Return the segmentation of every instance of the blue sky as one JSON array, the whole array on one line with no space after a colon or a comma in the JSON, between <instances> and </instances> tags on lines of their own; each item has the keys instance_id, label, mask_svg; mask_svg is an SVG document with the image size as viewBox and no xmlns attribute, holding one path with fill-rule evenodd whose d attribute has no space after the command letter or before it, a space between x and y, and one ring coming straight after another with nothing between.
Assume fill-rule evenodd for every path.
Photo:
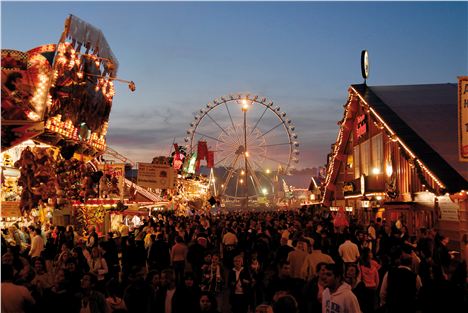
<instances>
[{"instance_id":1,"label":"blue sky","mask_svg":"<svg viewBox=\"0 0 468 313\"><path fill-rule=\"evenodd\" d=\"M118 77L136 82L136 91L132 94L125 84L117 84L109 125L108 145L135 161L148 162L155 156L168 153L174 138L181 144L196 111L215 98L232 93L250 93L268 98L281 107L296 126L296 132L301 143L299 168L323 165L338 132L337 122L341 119L349 85L363 82L360 72L360 51L367 48L370 55L370 70L369 85L392 85L457 82L457 76L468 75L468 2L9 2L1 1L1 48L25 50L44 44L58 42L65 18L71 13L101 29L120 63ZM268 141L274 143L275 137Z\"/></svg>"}]
</instances>

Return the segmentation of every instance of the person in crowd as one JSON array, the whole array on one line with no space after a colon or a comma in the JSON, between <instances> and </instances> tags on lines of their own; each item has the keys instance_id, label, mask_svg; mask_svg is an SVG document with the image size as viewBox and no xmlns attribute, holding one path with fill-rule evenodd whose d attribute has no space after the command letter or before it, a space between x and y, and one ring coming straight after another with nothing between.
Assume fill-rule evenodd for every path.
<instances>
[{"instance_id":1,"label":"person in crowd","mask_svg":"<svg viewBox=\"0 0 468 313\"><path fill-rule=\"evenodd\" d=\"M74 258L72 257L68 259L67 260L65 264L65 279L68 281L70 290L73 294L80 291L81 283L81 278L83 273L80 272L78 266L78 261Z\"/></svg>"},{"instance_id":2,"label":"person in crowd","mask_svg":"<svg viewBox=\"0 0 468 313\"><path fill-rule=\"evenodd\" d=\"M70 249L72 249L75 245L78 239L78 236L74 230L73 226L71 225L67 225L65 233L65 242L69 248Z\"/></svg>"},{"instance_id":3,"label":"person in crowd","mask_svg":"<svg viewBox=\"0 0 468 313\"><path fill-rule=\"evenodd\" d=\"M294 248L288 245L288 238L286 237L281 237L280 240L280 247L277 249L275 259L275 264L279 264L283 261L286 261L290 252L294 250Z\"/></svg>"},{"instance_id":4,"label":"person in crowd","mask_svg":"<svg viewBox=\"0 0 468 313\"><path fill-rule=\"evenodd\" d=\"M361 311L358 300L353 293L350 285L343 281L342 267L336 264L325 264L324 280L324 284L326 288L323 293L322 300L322 313L333 313L337 312L360 313Z\"/></svg>"},{"instance_id":5,"label":"person in crowd","mask_svg":"<svg viewBox=\"0 0 468 313\"><path fill-rule=\"evenodd\" d=\"M74 307L78 309L76 312L107 313L109 312L109 307L103 294L95 289L97 281L97 276L91 273L87 273L83 275L81 282L81 286L82 290L75 295L75 301L80 303Z\"/></svg>"},{"instance_id":6,"label":"person in crowd","mask_svg":"<svg viewBox=\"0 0 468 313\"><path fill-rule=\"evenodd\" d=\"M108 273L106 275L106 279L114 278L114 279L118 280L118 276L120 269L117 246L113 237L113 233L109 232L106 237L106 241L102 241L99 243L99 247L102 252L102 256L105 260L107 264L108 269Z\"/></svg>"},{"instance_id":7,"label":"person in crowd","mask_svg":"<svg viewBox=\"0 0 468 313\"><path fill-rule=\"evenodd\" d=\"M252 280L249 271L243 267L243 259L241 255L238 255L233 258L234 268L229 271L228 278L228 284L230 292L230 296L229 300L231 307L233 313L247 313L248 309L248 306L251 295Z\"/></svg>"},{"instance_id":8,"label":"person in crowd","mask_svg":"<svg viewBox=\"0 0 468 313\"><path fill-rule=\"evenodd\" d=\"M291 266L291 277L299 279L305 280L302 270L303 266L308 255L308 245L306 239L300 238L297 243L295 250L290 252L287 259Z\"/></svg>"},{"instance_id":9,"label":"person in crowd","mask_svg":"<svg viewBox=\"0 0 468 313\"><path fill-rule=\"evenodd\" d=\"M86 246L88 249L92 249L94 247L98 245L98 235L96 231L96 227L94 226L89 226L88 231L88 237L87 239Z\"/></svg>"},{"instance_id":10,"label":"person in crowd","mask_svg":"<svg viewBox=\"0 0 468 313\"><path fill-rule=\"evenodd\" d=\"M202 267L202 279L200 283L201 290L210 292L216 295L221 292L223 275L219 255L215 253L216 254L207 254L211 256L207 261Z\"/></svg>"},{"instance_id":11,"label":"person in crowd","mask_svg":"<svg viewBox=\"0 0 468 313\"><path fill-rule=\"evenodd\" d=\"M187 272L185 276L184 277L184 282L181 286L181 291L182 297L186 303L186 307L189 308L195 308L198 306L200 297L201 291L200 287L196 285L194 281L194 277L192 272ZM211 293L214 295L216 294Z\"/></svg>"},{"instance_id":12,"label":"person in crowd","mask_svg":"<svg viewBox=\"0 0 468 313\"><path fill-rule=\"evenodd\" d=\"M202 292L199 298L199 312L202 313L219 313L218 309L217 308L217 303L216 299L211 293L207 292Z\"/></svg>"},{"instance_id":13,"label":"person in crowd","mask_svg":"<svg viewBox=\"0 0 468 313\"><path fill-rule=\"evenodd\" d=\"M274 300L273 305L273 312L276 313L297 313L299 307L297 302L295 298L291 295L286 293L279 296Z\"/></svg>"},{"instance_id":14,"label":"person in crowd","mask_svg":"<svg viewBox=\"0 0 468 313\"><path fill-rule=\"evenodd\" d=\"M259 304L255 309L255 313L274 313L273 308L271 305L265 304Z\"/></svg>"},{"instance_id":15,"label":"person in crowd","mask_svg":"<svg viewBox=\"0 0 468 313\"><path fill-rule=\"evenodd\" d=\"M364 289L365 295L364 297L367 301L361 305L361 307L364 313L370 312L374 312L377 306L377 295L378 288L380 284L380 278L379 274L380 264L376 262L373 258L373 254L370 248L364 248L362 252L361 257L359 264L359 270L361 274L361 279L363 282L365 287Z\"/></svg>"},{"instance_id":16,"label":"person in crowd","mask_svg":"<svg viewBox=\"0 0 468 313\"><path fill-rule=\"evenodd\" d=\"M238 238L233 229L229 227L225 228L225 233L222 238L223 252L223 257L224 263L227 268L232 268L233 264L233 259L237 251Z\"/></svg>"},{"instance_id":17,"label":"person in crowd","mask_svg":"<svg viewBox=\"0 0 468 313\"><path fill-rule=\"evenodd\" d=\"M179 313L188 312L191 308L187 307L188 303L184 297L184 292L181 286L180 287L176 285L174 269L167 268L161 272L161 287L156 295L155 308L156 312L175 313Z\"/></svg>"},{"instance_id":18,"label":"person in crowd","mask_svg":"<svg viewBox=\"0 0 468 313\"><path fill-rule=\"evenodd\" d=\"M26 279L30 272L31 268L30 264L26 258L20 255L20 248L15 245L9 247L6 252L2 255L2 264L10 264L13 268L14 281L21 279Z\"/></svg>"},{"instance_id":19,"label":"person in crowd","mask_svg":"<svg viewBox=\"0 0 468 313\"><path fill-rule=\"evenodd\" d=\"M338 251L341 258L344 264L351 263L357 263L359 259L360 255L358 246L354 243L351 240L351 236L352 235L348 234L345 237L345 242L339 246Z\"/></svg>"},{"instance_id":20,"label":"person in crowd","mask_svg":"<svg viewBox=\"0 0 468 313\"><path fill-rule=\"evenodd\" d=\"M170 256L172 265L176 276L176 284L182 285L184 278L185 268L188 249L183 240L182 236L175 236L175 243L172 247Z\"/></svg>"},{"instance_id":21,"label":"person in crowd","mask_svg":"<svg viewBox=\"0 0 468 313\"><path fill-rule=\"evenodd\" d=\"M305 277L306 281L310 281L312 279L317 275L315 271L319 263L335 263L331 256L322 252L321 249L321 242L318 240L313 240L312 247L312 252L307 256L305 261L301 270L302 272L302 276Z\"/></svg>"},{"instance_id":22,"label":"person in crowd","mask_svg":"<svg viewBox=\"0 0 468 313\"><path fill-rule=\"evenodd\" d=\"M155 300L154 291L150 284L145 281L145 271L144 267L138 266L134 266L131 270L128 277L129 283L124 292L123 298L126 305L129 313L148 313L153 312L154 308L154 304ZM165 312L163 311L157 311L160 312Z\"/></svg>"},{"instance_id":23,"label":"person in crowd","mask_svg":"<svg viewBox=\"0 0 468 313\"><path fill-rule=\"evenodd\" d=\"M294 295L294 296L298 297L300 294L304 285L304 281L300 279L291 277L291 267L288 261L284 261L279 264L279 268L278 273L273 276L270 280L266 290L266 299L269 303L273 300L276 294L283 292Z\"/></svg>"},{"instance_id":24,"label":"person in crowd","mask_svg":"<svg viewBox=\"0 0 468 313\"><path fill-rule=\"evenodd\" d=\"M153 270L163 271L161 270L166 269L170 266L170 248L169 244L165 241L163 233L159 233L156 238L153 242L149 249L148 256L148 269Z\"/></svg>"},{"instance_id":25,"label":"person in crowd","mask_svg":"<svg viewBox=\"0 0 468 313\"><path fill-rule=\"evenodd\" d=\"M398 267L392 268L386 273L383 279L380 291L380 305L385 307L389 313L412 313L416 312L417 296L422 284L420 277L411 270L412 259L407 255L403 254L400 258L400 264Z\"/></svg>"},{"instance_id":26,"label":"person in crowd","mask_svg":"<svg viewBox=\"0 0 468 313\"><path fill-rule=\"evenodd\" d=\"M91 251L91 257L88 261L89 268L89 272L95 275L97 279L96 287L98 291L104 292L106 274L108 273L108 268L106 260L102 256L99 246L94 246Z\"/></svg>"},{"instance_id":27,"label":"person in crowd","mask_svg":"<svg viewBox=\"0 0 468 313\"><path fill-rule=\"evenodd\" d=\"M42 296L44 292L44 290L51 288L53 285L53 276L46 270L45 261L41 258L36 258L33 262L35 275L31 283L34 287L40 296Z\"/></svg>"},{"instance_id":28,"label":"person in crowd","mask_svg":"<svg viewBox=\"0 0 468 313\"><path fill-rule=\"evenodd\" d=\"M115 279L111 279L106 285L106 300L108 308L108 313L113 313L127 311L127 308L125 302L122 297L120 293L120 288L119 283Z\"/></svg>"},{"instance_id":29,"label":"person in crowd","mask_svg":"<svg viewBox=\"0 0 468 313\"><path fill-rule=\"evenodd\" d=\"M146 283L151 286L155 294L160 288L161 286L161 277L160 272L156 271L157 270L153 270L149 272L146 277Z\"/></svg>"},{"instance_id":30,"label":"person in crowd","mask_svg":"<svg viewBox=\"0 0 468 313\"><path fill-rule=\"evenodd\" d=\"M304 300L304 307L301 311L308 313L321 312L322 308L322 298L323 292L325 288L325 278L324 274L326 270L325 265L329 263L321 262L316 265L316 271L317 275L307 282L304 288L301 296Z\"/></svg>"},{"instance_id":31,"label":"person in crowd","mask_svg":"<svg viewBox=\"0 0 468 313\"><path fill-rule=\"evenodd\" d=\"M56 273L55 273L53 286L49 289L46 289L44 292L43 298L38 308L38 312L43 312L45 311L55 313L63 312L63 308L72 306L71 309L76 311L80 307L73 300L73 295L70 289L70 285L66 278L64 270L58 269Z\"/></svg>"},{"instance_id":32,"label":"person in crowd","mask_svg":"<svg viewBox=\"0 0 468 313\"><path fill-rule=\"evenodd\" d=\"M32 233L33 236L31 240L31 247L29 253L30 258L35 258L40 257L45 247L44 242L41 235L41 230L37 228L35 228L33 234Z\"/></svg>"},{"instance_id":33,"label":"person in crowd","mask_svg":"<svg viewBox=\"0 0 468 313\"><path fill-rule=\"evenodd\" d=\"M2 263L1 270L1 313L24 313L31 306L36 302L29 291L26 287L17 285L13 283L14 277L13 266L9 264Z\"/></svg>"},{"instance_id":34,"label":"person in crowd","mask_svg":"<svg viewBox=\"0 0 468 313\"><path fill-rule=\"evenodd\" d=\"M374 299L370 297L370 299L366 297L365 289L365 285L362 279L359 269L358 264L350 263L345 266L344 276L343 279L346 283L350 285L353 293L356 297L358 299L359 305L363 313L368 313L366 305L369 301L371 304Z\"/></svg>"}]
</instances>

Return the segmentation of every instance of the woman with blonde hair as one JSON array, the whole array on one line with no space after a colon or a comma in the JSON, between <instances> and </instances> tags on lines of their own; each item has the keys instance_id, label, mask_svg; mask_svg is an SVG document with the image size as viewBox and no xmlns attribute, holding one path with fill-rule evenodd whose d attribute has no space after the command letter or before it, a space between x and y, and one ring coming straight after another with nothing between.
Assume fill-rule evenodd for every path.
<instances>
[{"instance_id":1,"label":"woman with blonde hair","mask_svg":"<svg viewBox=\"0 0 468 313\"><path fill-rule=\"evenodd\" d=\"M96 289L100 291L104 292L105 288L105 276L108 272L108 268L106 260L102 256L101 250L97 246L93 247L91 252L91 256L88 260L89 272L95 275L97 279Z\"/></svg>"}]
</instances>

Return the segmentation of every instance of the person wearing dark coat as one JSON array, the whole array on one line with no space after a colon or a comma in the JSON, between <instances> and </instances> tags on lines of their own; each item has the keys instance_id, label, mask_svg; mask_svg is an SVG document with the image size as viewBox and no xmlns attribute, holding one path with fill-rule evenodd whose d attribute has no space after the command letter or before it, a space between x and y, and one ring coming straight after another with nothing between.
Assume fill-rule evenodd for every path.
<instances>
[{"instance_id":1,"label":"person wearing dark coat","mask_svg":"<svg viewBox=\"0 0 468 313\"><path fill-rule=\"evenodd\" d=\"M229 300L231 305L231 309L233 313L247 313L248 309L248 305L251 298L252 288L252 279L250 274L248 270L243 268L243 260L242 256L238 255L233 258L234 268L229 271L228 278L228 284L230 292Z\"/></svg>"},{"instance_id":2,"label":"person wearing dark coat","mask_svg":"<svg viewBox=\"0 0 468 313\"><path fill-rule=\"evenodd\" d=\"M153 298L153 289L144 279L144 268L136 266L137 267L132 268L129 278L130 283L126 289L125 289L123 298L126 305L129 313L148 313L153 312L152 300Z\"/></svg>"},{"instance_id":3,"label":"person wearing dark coat","mask_svg":"<svg viewBox=\"0 0 468 313\"><path fill-rule=\"evenodd\" d=\"M173 269L166 269L161 272L161 287L156 293L154 307L154 312L161 312L182 313L189 312L194 310L193 303L186 298L187 295L186 290L184 291L182 287L176 287L175 274Z\"/></svg>"},{"instance_id":4,"label":"person wearing dark coat","mask_svg":"<svg viewBox=\"0 0 468 313\"><path fill-rule=\"evenodd\" d=\"M148 265L150 270L155 270L162 271L170 266L170 249L169 244L165 241L162 233L157 235L157 239L153 242L149 249L148 256Z\"/></svg>"}]
</instances>

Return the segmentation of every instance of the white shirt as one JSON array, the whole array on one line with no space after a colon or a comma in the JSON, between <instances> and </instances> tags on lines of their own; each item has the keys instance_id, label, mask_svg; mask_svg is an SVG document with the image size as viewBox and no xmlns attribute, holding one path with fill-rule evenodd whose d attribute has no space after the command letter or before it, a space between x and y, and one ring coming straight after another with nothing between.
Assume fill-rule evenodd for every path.
<instances>
[{"instance_id":1,"label":"white shirt","mask_svg":"<svg viewBox=\"0 0 468 313\"><path fill-rule=\"evenodd\" d=\"M353 243L349 240L347 240L342 244L340 245L338 250L341 257L345 263L356 262L357 262L360 256L359 250L357 245Z\"/></svg>"},{"instance_id":2,"label":"white shirt","mask_svg":"<svg viewBox=\"0 0 468 313\"><path fill-rule=\"evenodd\" d=\"M175 288L173 289L168 289L166 294L165 303L165 313L172 313L172 299L174 295L176 289Z\"/></svg>"},{"instance_id":3,"label":"white shirt","mask_svg":"<svg viewBox=\"0 0 468 313\"><path fill-rule=\"evenodd\" d=\"M35 235L32 239L31 244L31 248L29 254L31 258L38 257L40 256L44 248L44 242L41 236L37 235Z\"/></svg>"}]
</instances>

